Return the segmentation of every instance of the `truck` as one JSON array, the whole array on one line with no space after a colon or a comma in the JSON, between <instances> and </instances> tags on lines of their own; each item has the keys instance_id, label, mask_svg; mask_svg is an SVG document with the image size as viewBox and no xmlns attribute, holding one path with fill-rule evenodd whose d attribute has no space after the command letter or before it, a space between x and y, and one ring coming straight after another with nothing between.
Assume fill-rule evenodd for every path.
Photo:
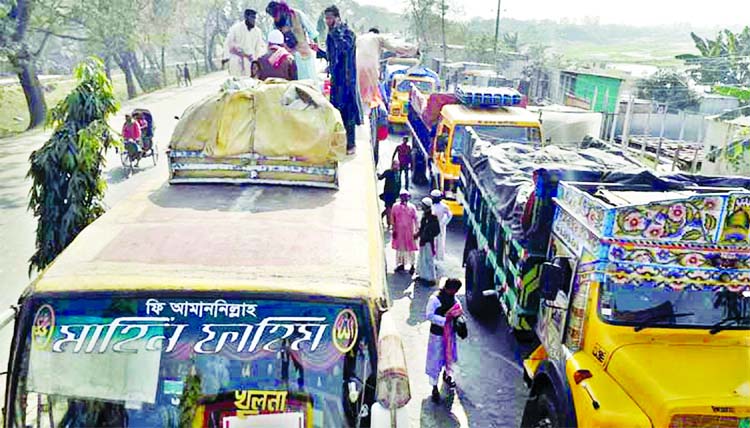
<instances>
[{"instance_id":1,"label":"truck","mask_svg":"<svg viewBox=\"0 0 750 428\"><path fill-rule=\"evenodd\" d=\"M517 142L539 148L543 142L540 122L535 115L520 107L521 97L518 92L509 88L492 88L458 87L455 93L435 93L426 95L417 88L412 88L408 110L408 125L413 143L414 161L412 165L414 182L418 184L428 183L443 193L447 204L454 216L462 216L463 210L459 196L459 181L461 169L461 155L463 147L469 139L468 127L472 127L477 134L500 140Z\"/></svg>"},{"instance_id":2,"label":"truck","mask_svg":"<svg viewBox=\"0 0 750 428\"><path fill-rule=\"evenodd\" d=\"M386 67L384 88L386 96L385 100L388 113L388 120L391 124L400 125L404 125L407 121L407 105L412 87L416 87L423 93L428 94L437 91L440 85L439 76L429 68L418 66L419 59L411 59L411 61L416 61L416 63L409 63L407 58L390 58Z\"/></svg>"},{"instance_id":3,"label":"truck","mask_svg":"<svg viewBox=\"0 0 750 428\"><path fill-rule=\"evenodd\" d=\"M187 186L167 183L164 177L155 177L84 229L66 249L25 289L16 306L0 313L0 326L13 326L13 338L5 377L6 393L3 409L3 428L79 426L160 427L209 427L288 426L314 428L341 427L408 427L409 421L405 406L411 397L404 350L391 315L374 166L369 146L363 143L355 155L337 169L339 187L310 189L306 182L236 186L234 174L213 175L211 181ZM205 119L205 128L224 119L229 110L221 108ZM171 148L185 144L174 140L204 134L205 129L192 133L176 132ZM182 121L196 117L186 113Z\"/></svg>"},{"instance_id":4,"label":"truck","mask_svg":"<svg viewBox=\"0 0 750 428\"><path fill-rule=\"evenodd\" d=\"M741 427L750 424L750 376L748 331L750 327L750 190L750 179L674 175L660 177L632 166L611 163L617 157L590 150L571 150L552 164L540 162L542 155L514 156L518 150L492 146L474 135L473 158L465 154L466 207L470 238L467 242L467 297L469 307L499 296L511 319L513 311L529 323L538 344L523 361L524 377L530 391L522 416L521 427ZM498 153L516 164L515 173L525 171L530 180L524 185L512 186L511 169Z\"/></svg>"}]
</instances>

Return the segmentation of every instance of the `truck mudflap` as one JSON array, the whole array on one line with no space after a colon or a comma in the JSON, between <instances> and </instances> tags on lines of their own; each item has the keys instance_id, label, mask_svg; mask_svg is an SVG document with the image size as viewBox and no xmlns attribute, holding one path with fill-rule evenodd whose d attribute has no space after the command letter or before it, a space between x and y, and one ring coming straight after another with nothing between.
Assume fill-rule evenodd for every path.
<instances>
[{"instance_id":1,"label":"truck mudflap","mask_svg":"<svg viewBox=\"0 0 750 428\"><path fill-rule=\"evenodd\" d=\"M244 184L266 184L328 188L338 189L338 162L333 162L322 165L315 165L298 158L280 156L276 157L261 156L253 153L222 157L213 157L207 156L200 151L170 150L168 156L170 184L213 183Z\"/></svg>"}]
</instances>

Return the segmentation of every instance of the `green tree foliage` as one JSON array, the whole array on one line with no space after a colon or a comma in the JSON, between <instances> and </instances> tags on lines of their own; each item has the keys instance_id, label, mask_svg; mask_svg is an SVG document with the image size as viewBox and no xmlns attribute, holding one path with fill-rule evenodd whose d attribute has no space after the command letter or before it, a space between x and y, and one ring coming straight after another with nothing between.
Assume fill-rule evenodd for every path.
<instances>
[{"instance_id":1,"label":"green tree foliage","mask_svg":"<svg viewBox=\"0 0 750 428\"><path fill-rule=\"evenodd\" d=\"M637 81L638 97L646 99L652 99L664 103L669 103L670 110L681 110L690 109L697 106L698 102L698 95L689 87L687 76L674 71L661 69L655 74L648 78Z\"/></svg>"},{"instance_id":2,"label":"green tree foliage","mask_svg":"<svg viewBox=\"0 0 750 428\"><path fill-rule=\"evenodd\" d=\"M97 58L89 58L76 67L74 75L78 82L76 88L50 111L48 126L55 128L52 137L39 149L33 152L30 158L31 166L27 176L32 179L29 207L38 219L36 238L36 251L30 260L30 273L34 268L43 269L89 224L101 215L104 210L102 203L106 186L102 176L102 170L105 164L105 153L111 142L107 119L120 108L115 98L111 81L107 78L102 61Z\"/></svg>"},{"instance_id":3,"label":"green tree foliage","mask_svg":"<svg viewBox=\"0 0 750 428\"><path fill-rule=\"evenodd\" d=\"M715 39L703 38L691 32L696 49L700 52L700 55L687 54L676 57L685 61L688 65L692 65L691 75L699 83L710 85L716 84L733 85L750 85L750 26L746 26L741 32L735 33L727 29L720 32Z\"/></svg>"}]
</instances>

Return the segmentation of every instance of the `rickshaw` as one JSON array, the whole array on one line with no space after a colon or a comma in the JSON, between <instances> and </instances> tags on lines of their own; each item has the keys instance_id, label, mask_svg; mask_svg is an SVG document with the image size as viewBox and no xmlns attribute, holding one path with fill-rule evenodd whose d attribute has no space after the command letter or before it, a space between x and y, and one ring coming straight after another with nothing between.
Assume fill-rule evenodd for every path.
<instances>
[{"instance_id":1,"label":"rickshaw","mask_svg":"<svg viewBox=\"0 0 750 428\"><path fill-rule=\"evenodd\" d=\"M153 121L153 117L149 110L145 109L135 109L132 113L133 118L141 116L145 119L146 125L141 131L141 139L140 144L132 140L127 140L123 142L123 149L120 154L122 165L127 171L128 175L132 174L135 167L141 159L151 157L154 167L157 163L158 159L158 147L153 138L155 129Z\"/></svg>"}]
</instances>

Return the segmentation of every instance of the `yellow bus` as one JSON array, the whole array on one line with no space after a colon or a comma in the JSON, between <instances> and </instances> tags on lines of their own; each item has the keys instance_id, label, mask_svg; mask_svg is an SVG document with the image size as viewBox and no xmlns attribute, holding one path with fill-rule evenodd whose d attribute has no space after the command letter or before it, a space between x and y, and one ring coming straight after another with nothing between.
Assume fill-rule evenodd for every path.
<instances>
[{"instance_id":1,"label":"yellow bus","mask_svg":"<svg viewBox=\"0 0 750 428\"><path fill-rule=\"evenodd\" d=\"M10 358L4 419L6 428L74 426L163 427L207 427L288 426L317 428L359 426L408 426L405 404L411 399L403 349L390 320L382 237L373 163L367 145L362 145L357 156L340 163L339 190L272 186L172 185L153 181L88 226L28 288L19 301Z\"/></svg>"}]
</instances>

